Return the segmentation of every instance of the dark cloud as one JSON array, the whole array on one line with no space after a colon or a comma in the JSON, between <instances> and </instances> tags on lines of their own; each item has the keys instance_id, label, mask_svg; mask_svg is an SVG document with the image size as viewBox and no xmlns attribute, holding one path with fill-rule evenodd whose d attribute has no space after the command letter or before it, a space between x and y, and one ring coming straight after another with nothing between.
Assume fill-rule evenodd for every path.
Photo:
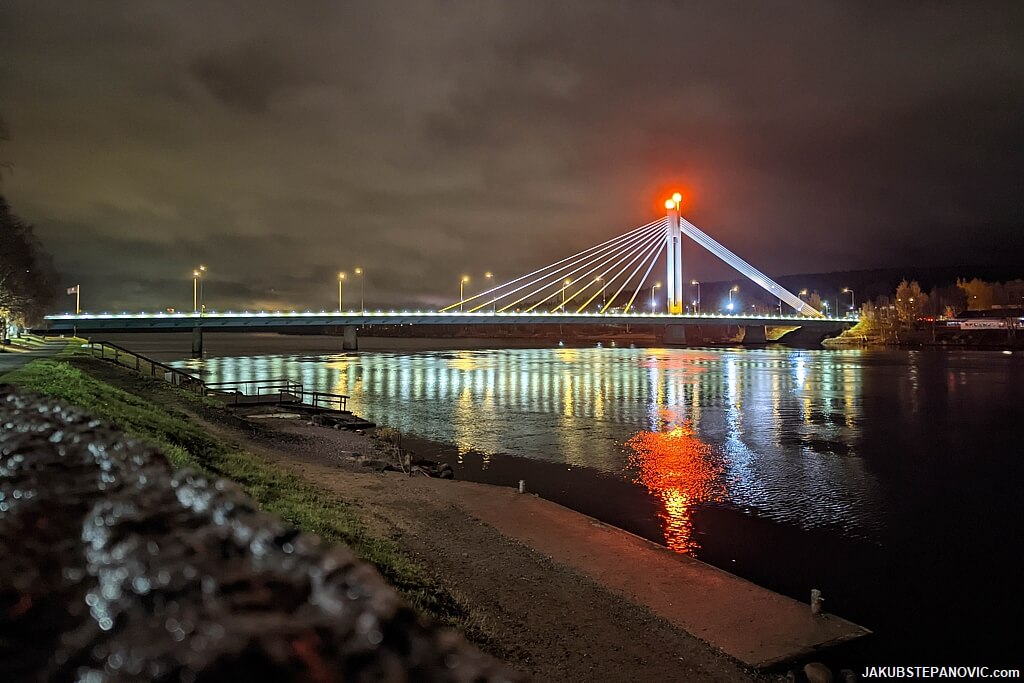
<instances>
[{"instance_id":1,"label":"dark cloud","mask_svg":"<svg viewBox=\"0 0 1024 683\"><path fill-rule=\"evenodd\" d=\"M1017 3L664 2L595 0L555 3L423 1L358 3L180 2L43 3L15 0L0 5L0 42L9 58L0 62L0 111L13 133L2 157L14 165L4 187L13 205L36 224L69 278L80 279L111 308L184 305L190 301L190 272L200 261L211 266L210 286L225 306L331 306L337 271L363 266L367 299L375 304L436 304L457 294L460 274L515 276L646 222L658 211L658 194L677 184L687 190L690 219L767 272L777 274L918 263L1019 262L1024 256L1020 178L1024 177L1024 5ZM690 249L686 268L702 280L727 274L712 256Z\"/></svg>"},{"instance_id":2,"label":"dark cloud","mask_svg":"<svg viewBox=\"0 0 1024 683\"><path fill-rule=\"evenodd\" d=\"M251 43L229 51L203 55L193 60L189 66L189 71L203 86L208 92L228 106L251 112L260 113L265 112L273 96L287 96L288 87L302 84L266 45Z\"/></svg>"}]
</instances>

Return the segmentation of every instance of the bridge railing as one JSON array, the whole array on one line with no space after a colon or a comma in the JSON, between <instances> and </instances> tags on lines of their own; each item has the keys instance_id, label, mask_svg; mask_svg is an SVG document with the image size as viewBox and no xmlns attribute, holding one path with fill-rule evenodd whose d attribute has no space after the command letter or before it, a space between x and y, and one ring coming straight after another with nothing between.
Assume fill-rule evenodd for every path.
<instances>
[{"instance_id":1,"label":"bridge railing","mask_svg":"<svg viewBox=\"0 0 1024 683\"><path fill-rule=\"evenodd\" d=\"M172 384L186 389L200 395L206 395L207 391L205 382L200 378L145 356L113 343L102 341L90 341L89 346L91 355L137 371L155 378L160 378Z\"/></svg>"}]
</instances>

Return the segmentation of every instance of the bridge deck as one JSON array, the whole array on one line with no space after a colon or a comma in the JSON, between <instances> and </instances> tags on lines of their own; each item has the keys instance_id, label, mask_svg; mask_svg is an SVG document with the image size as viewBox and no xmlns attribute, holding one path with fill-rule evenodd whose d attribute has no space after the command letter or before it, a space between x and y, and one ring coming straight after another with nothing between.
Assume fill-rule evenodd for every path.
<instances>
[{"instance_id":1,"label":"bridge deck","mask_svg":"<svg viewBox=\"0 0 1024 683\"><path fill-rule=\"evenodd\" d=\"M236 330L269 328L382 325L582 325L622 324L687 325L722 325L820 326L831 327L854 324L857 320L849 318L819 318L799 316L690 314L628 313L601 314L595 313L448 313L413 311L370 312L287 312L176 314L109 314L53 315L45 317L47 329L56 332L110 330L137 331L158 331L185 330L201 327L206 330Z\"/></svg>"}]
</instances>

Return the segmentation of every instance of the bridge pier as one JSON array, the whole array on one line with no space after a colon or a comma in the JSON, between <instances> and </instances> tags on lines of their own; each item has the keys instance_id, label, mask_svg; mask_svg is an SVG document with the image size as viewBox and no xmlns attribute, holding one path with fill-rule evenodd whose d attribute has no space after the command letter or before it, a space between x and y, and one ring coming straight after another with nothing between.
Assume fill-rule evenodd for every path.
<instances>
[{"instance_id":1,"label":"bridge pier","mask_svg":"<svg viewBox=\"0 0 1024 683\"><path fill-rule=\"evenodd\" d=\"M202 358L203 354L203 337L202 328L197 326L192 328L191 351L191 358Z\"/></svg>"},{"instance_id":2,"label":"bridge pier","mask_svg":"<svg viewBox=\"0 0 1024 683\"><path fill-rule=\"evenodd\" d=\"M742 344L747 345L762 345L767 343L765 326L761 325L749 325L743 326L744 334L742 340Z\"/></svg>"},{"instance_id":3,"label":"bridge pier","mask_svg":"<svg viewBox=\"0 0 1024 683\"><path fill-rule=\"evenodd\" d=\"M343 329L342 350L347 351L358 351L358 346L357 327L352 325L345 325Z\"/></svg>"},{"instance_id":4,"label":"bridge pier","mask_svg":"<svg viewBox=\"0 0 1024 683\"><path fill-rule=\"evenodd\" d=\"M686 336L686 325L670 325L672 324L666 326L665 335L664 340L666 344L671 344L684 345L687 343Z\"/></svg>"}]
</instances>

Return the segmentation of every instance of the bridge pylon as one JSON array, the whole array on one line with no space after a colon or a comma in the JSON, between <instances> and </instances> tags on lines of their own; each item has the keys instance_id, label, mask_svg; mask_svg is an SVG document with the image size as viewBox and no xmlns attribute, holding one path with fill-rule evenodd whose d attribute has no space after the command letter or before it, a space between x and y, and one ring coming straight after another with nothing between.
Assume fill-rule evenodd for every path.
<instances>
[{"instance_id":1,"label":"bridge pylon","mask_svg":"<svg viewBox=\"0 0 1024 683\"><path fill-rule=\"evenodd\" d=\"M666 237L666 286L667 312L671 314L682 314L684 310L683 297L682 252L682 237L680 217L680 197L677 193L673 198L666 201L667 216Z\"/></svg>"}]
</instances>

